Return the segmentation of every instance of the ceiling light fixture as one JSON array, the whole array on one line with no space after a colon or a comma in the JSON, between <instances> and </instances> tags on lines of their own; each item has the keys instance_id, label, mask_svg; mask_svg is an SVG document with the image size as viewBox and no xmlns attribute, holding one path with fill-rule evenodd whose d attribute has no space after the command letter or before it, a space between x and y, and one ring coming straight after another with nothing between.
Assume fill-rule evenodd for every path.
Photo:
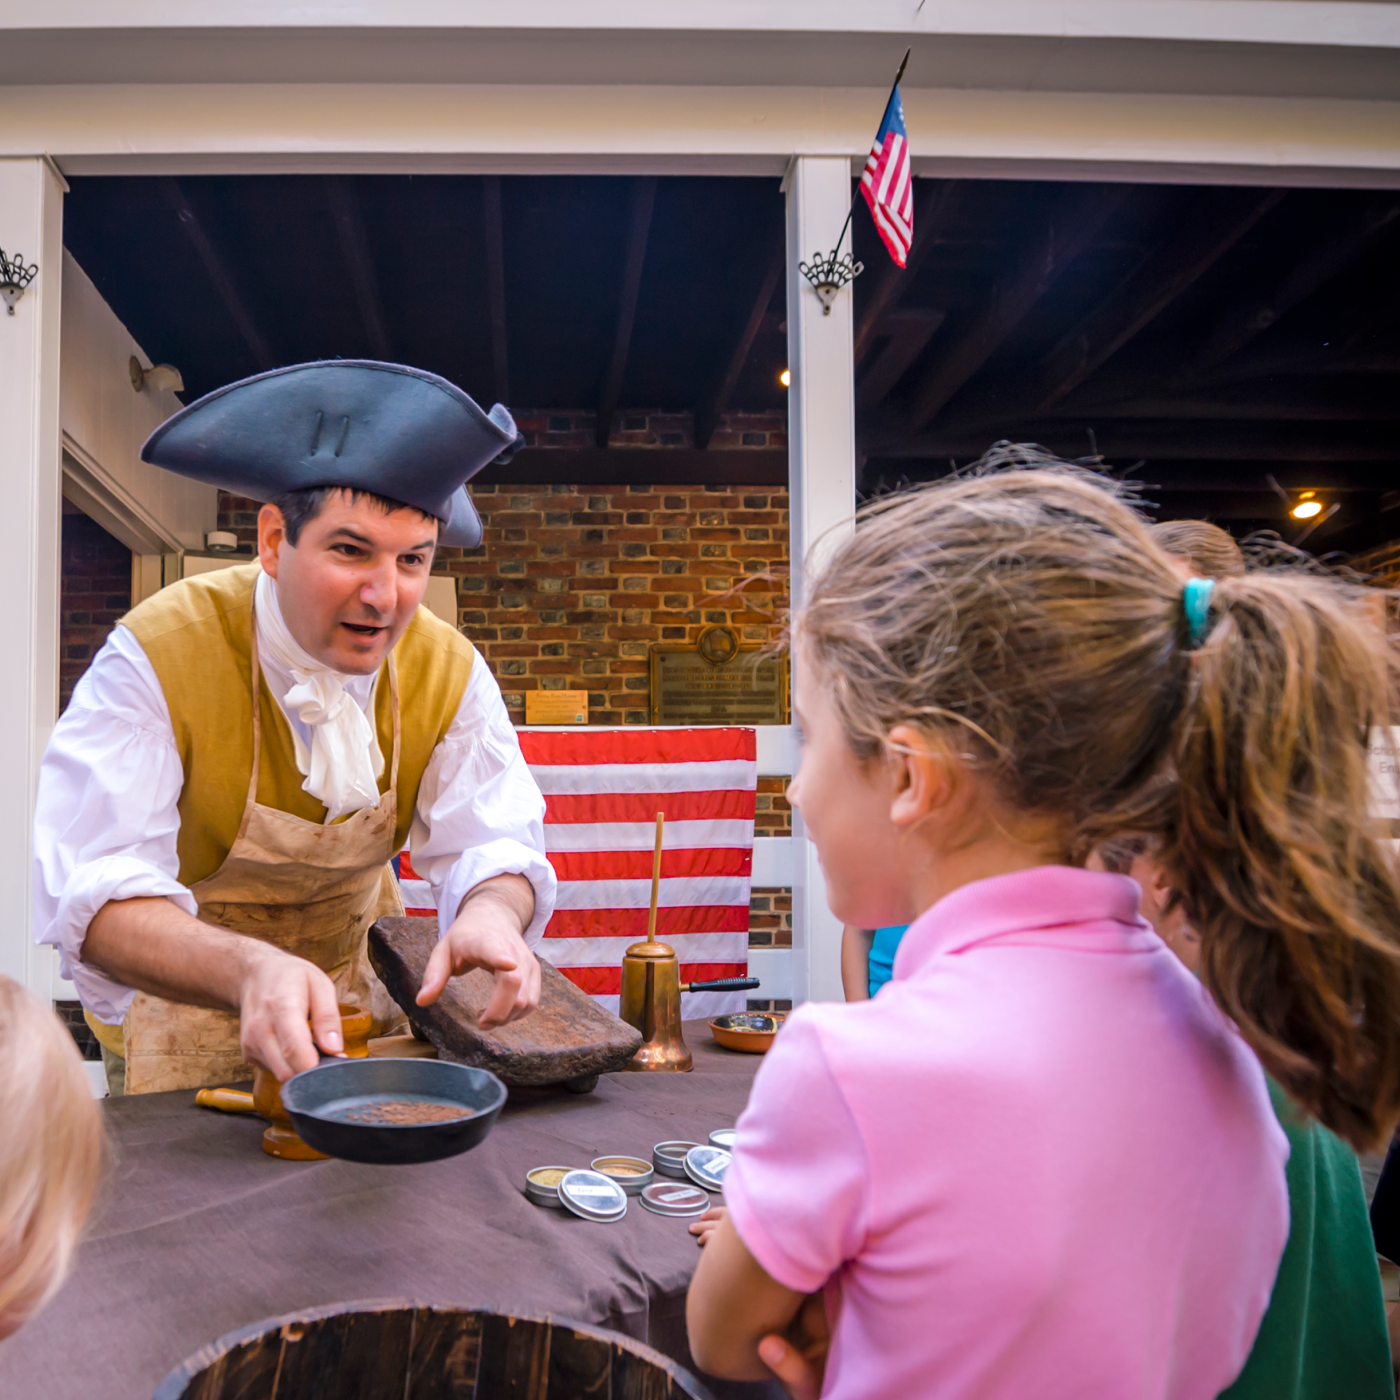
<instances>
[{"instance_id":1,"label":"ceiling light fixture","mask_svg":"<svg viewBox=\"0 0 1400 1400\"><path fill-rule=\"evenodd\" d=\"M1293 517L1302 520L1310 519L1320 514L1323 508L1321 503L1314 499L1304 499L1294 506L1291 512Z\"/></svg>"},{"instance_id":2,"label":"ceiling light fixture","mask_svg":"<svg viewBox=\"0 0 1400 1400\"><path fill-rule=\"evenodd\" d=\"M784 368L778 376L780 384L785 388L790 387L791 381L791 374L789 369Z\"/></svg>"}]
</instances>

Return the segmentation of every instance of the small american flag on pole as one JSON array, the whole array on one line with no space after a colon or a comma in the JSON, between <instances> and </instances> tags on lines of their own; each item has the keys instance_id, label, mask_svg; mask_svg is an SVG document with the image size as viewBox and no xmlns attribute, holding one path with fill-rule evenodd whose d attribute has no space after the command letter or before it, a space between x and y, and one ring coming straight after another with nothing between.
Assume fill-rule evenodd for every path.
<instances>
[{"instance_id":1,"label":"small american flag on pole","mask_svg":"<svg viewBox=\"0 0 1400 1400\"><path fill-rule=\"evenodd\" d=\"M541 955L615 1014L619 1010L622 955L628 946L647 937L656 814L666 814L656 937L676 950L682 982L746 976L757 770L756 737L752 728L520 730L521 750L546 799L545 845L559 882L556 909L545 932ZM688 1019L745 1010L745 992L684 992L681 1013ZM408 914L433 914L431 888L416 875L407 850L399 858L399 874Z\"/></svg>"},{"instance_id":2,"label":"small american flag on pole","mask_svg":"<svg viewBox=\"0 0 1400 1400\"><path fill-rule=\"evenodd\" d=\"M896 81L860 181L860 187L880 236L895 263L905 268L913 234L912 172L902 102Z\"/></svg>"}]
</instances>

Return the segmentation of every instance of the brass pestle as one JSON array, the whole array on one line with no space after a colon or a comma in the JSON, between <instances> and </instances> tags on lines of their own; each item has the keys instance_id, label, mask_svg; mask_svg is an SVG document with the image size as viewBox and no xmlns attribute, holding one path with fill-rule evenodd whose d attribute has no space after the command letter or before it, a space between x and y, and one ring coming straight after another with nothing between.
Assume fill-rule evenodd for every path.
<instances>
[{"instance_id":1,"label":"brass pestle","mask_svg":"<svg viewBox=\"0 0 1400 1400\"><path fill-rule=\"evenodd\" d=\"M681 992L689 990L746 990L760 986L756 978L731 978L709 982L681 983L677 955L671 947L655 939L664 832L664 812L657 815L647 939L629 946L622 959L620 1018L640 1031L645 1042L625 1068L640 1071L690 1071L694 1060L683 1039L681 1020Z\"/></svg>"}]
</instances>

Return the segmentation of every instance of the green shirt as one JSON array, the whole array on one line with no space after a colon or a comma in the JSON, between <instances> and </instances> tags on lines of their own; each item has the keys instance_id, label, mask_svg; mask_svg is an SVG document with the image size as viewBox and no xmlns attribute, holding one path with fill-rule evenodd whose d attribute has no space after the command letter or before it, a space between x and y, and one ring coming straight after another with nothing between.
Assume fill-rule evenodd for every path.
<instances>
[{"instance_id":1,"label":"green shirt","mask_svg":"<svg viewBox=\"0 0 1400 1400\"><path fill-rule=\"evenodd\" d=\"M1377 1260L1356 1156L1344 1142L1315 1122L1306 1122L1273 1080L1268 1081L1273 1107L1291 1145L1286 1177L1290 1200L1291 1229L1268 1308L1244 1370L1219 1400L1395 1400L1388 1335Z\"/></svg>"}]
</instances>

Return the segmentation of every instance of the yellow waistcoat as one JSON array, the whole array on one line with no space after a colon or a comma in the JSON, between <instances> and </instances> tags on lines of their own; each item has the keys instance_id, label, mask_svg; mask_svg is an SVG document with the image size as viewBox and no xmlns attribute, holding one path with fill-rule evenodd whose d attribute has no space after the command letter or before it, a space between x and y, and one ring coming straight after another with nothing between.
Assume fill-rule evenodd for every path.
<instances>
[{"instance_id":1,"label":"yellow waistcoat","mask_svg":"<svg viewBox=\"0 0 1400 1400\"><path fill-rule=\"evenodd\" d=\"M140 642L162 687L184 773L177 844L180 882L189 888L219 869L232 846L242 818L252 766L251 651L253 590L260 567L254 563L200 575L167 587L133 609L122 621ZM404 845L414 815L421 777L434 750L452 724L470 676L474 653L470 642L421 606L394 649L401 705L401 753L397 791L396 850ZM262 677L261 683L262 747L257 802L320 824L328 810L303 790L290 726ZM392 713L385 667L375 690L375 719L381 751L388 757L392 749ZM379 789L386 792L391 777L387 761Z\"/></svg>"}]
</instances>

